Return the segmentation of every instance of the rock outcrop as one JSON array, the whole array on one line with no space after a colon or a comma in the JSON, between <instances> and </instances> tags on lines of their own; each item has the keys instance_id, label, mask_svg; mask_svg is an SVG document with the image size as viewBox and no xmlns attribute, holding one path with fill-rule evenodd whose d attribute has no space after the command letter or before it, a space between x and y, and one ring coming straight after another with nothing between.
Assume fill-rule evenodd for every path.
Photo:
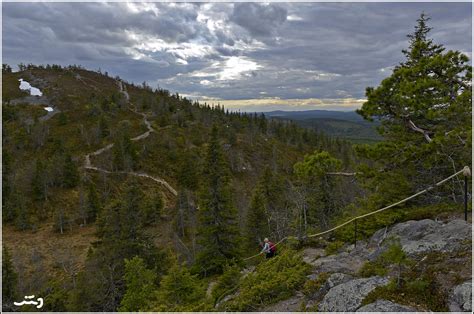
<instances>
[{"instance_id":1,"label":"rock outcrop","mask_svg":"<svg viewBox=\"0 0 474 314\"><path fill-rule=\"evenodd\" d=\"M457 312L472 312L472 281L468 281L455 287L454 288L450 296L450 303L449 305L450 311Z\"/></svg>"},{"instance_id":2,"label":"rock outcrop","mask_svg":"<svg viewBox=\"0 0 474 314\"><path fill-rule=\"evenodd\" d=\"M377 301L367 305L361 307L355 312L416 312L417 310L411 307L403 305L389 301L381 299L377 300Z\"/></svg>"},{"instance_id":3,"label":"rock outcrop","mask_svg":"<svg viewBox=\"0 0 474 314\"><path fill-rule=\"evenodd\" d=\"M374 276L375 277L355 279L338 285L329 290L319 305L319 311L332 312L354 312L360 307L365 297L373 290L377 287L389 284L389 279L384 277Z\"/></svg>"},{"instance_id":4,"label":"rock outcrop","mask_svg":"<svg viewBox=\"0 0 474 314\"><path fill-rule=\"evenodd\" d=\"M353 276L341 273L335 273L331 274L324 284L315 292L307 296L306 305L306 310L311 310L324 295L332 288L336 286L349 281L353 279ZM311 280L315 280L321 275L314 274L308 276Z\"/></svg>"},{"instance_id":5,"label":"rock outcrop","mask_svg":"<svg viewBox=\"0 0 474 314\"><path fill-rule=\"evenodd\" d=\"M463 240L469 239L471 234L471 225L463 220L458 219L450 221L446 224L429 219L425 219L418 221L409 221L395 225L386 233L386 238L394 237L399 239L404 251L409 255L413 255L425 253L433 251L444 252L449 252L457 250L463 245ZM377 242L384 230L382 229L377 232L372 236L371 241L373 243Z\"/></svg>"}]
</instances>

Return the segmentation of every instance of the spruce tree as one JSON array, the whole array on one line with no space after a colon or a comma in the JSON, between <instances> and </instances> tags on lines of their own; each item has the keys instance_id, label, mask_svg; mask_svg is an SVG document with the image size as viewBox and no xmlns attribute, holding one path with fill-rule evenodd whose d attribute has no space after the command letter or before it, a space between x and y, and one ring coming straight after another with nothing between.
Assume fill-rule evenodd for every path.
<instances>
[{"instance_id":1,"label":"spruce tree","mask_svg":"<svg viewBox=\"0 0 474 314\"><path fill-rule=\"evenodd\" d=\"M37 159L36 162L35 170L32 181L32 185L33 195L36 200L46 200L47 198L47 188L46 175L45 166L41 159Z\"/></svg>"},{"instance_id":2,"label":"spruce tree","mask_svg":"<svg viewBox=\"0 0 474 314\"><path fill-rule=\"evenodd\" d=\"M208 275L215 273L221 273L226 262L230 259L240 259L239 236L239 232L237 222L237 212L232 202L232 196L229 183L229 171L219 140L217 127L213 126L207 153L203 175L204 181L200 195L198 217L199 221L198 230L199 243L201 248L196 261L201 273Z\"/></svg>"},{"instance_id":3,"label":"spruce tree","mask_svg":"<svg viewBox=\"0 0 474 314\"><path fill-rule=\"evenodd\" d=\"M268 219L266 209L266 203L267 203L263 189L260 184L254 190L250 205L247 214L246 235L248 247L251 250L256 248L258 244L262 242L265 237L269 237L270 232L268 223Z\"/></svg>"},{"instance_id":4,"label":"spruce tree","mask_svg":"<svg viewBox=\"0 0 474 314\"><path fill-rule=\"evenodd\" d=\"M337 187L340 181L340 177L328 175L329 172L336 172L340 170L342 166L342 162L327 152L319 152L317 151L312 154L306 155L303 161L299 162L294 165L294 170L300 182L307 189L303 189L307 192L306 200L310 209L308 213L302 213L307 216L308 223L317 223L321 226L326 227L329 220L340 208L338 202L340 198Z\"/></svg>"},{"instance_id":5,"label":"spruce tree","mask_svg":"<svg viewBox=\"0 0 474 314\"><path fill-rule=\"evenodd\" d=\"M160 283L160 287L157 294L158 298L156 304L152 306L152 311L199 311L200 304L205 300L206 292L204 286L199 280L196 275L192 275L189 270L185 265L179 265L176 263L163 278Z\"/></svg>"},{"instance_id":6,"label":"spruce tree","mask_svg":"<svg viewBox=\"0 0 474 314\"><path fill-rule=\"evenodd\" d=\"M138 156L138 152L135 145L131 140L129 133L130 122L126 121L122 121L119 127L119 130L116 136L112 152L113 152L113 165L116 170L132 170L136 164Z\"/></svg>"},{"instance_id":7,"label":"spruce tree","mask_svg":"<svg viewBox=\"0 0 474 314\"><path fill-rule=\"evenodd\" d=\"M101 206L100 202L95 186L91 182L88 186L87 196L86 203L86 209L87 221L90 222L94 222L96 219L100 211Z\"/></svg>"},{"instance_id":8,"label":"spruce tree","mask_svg":"<svg viewBox=\"0 0 474 314\"><path fill-rule=\"evenodd\" d=\"M157 289L155 282L157 278L157 274L152 270L148 269L143 259L137 256L136 256L131 259L125 259L125 269L123 278L126 286L126 292L122 300L118 311L125 311L130 312L148 309L153 299L155 292Z\"/></svg>"},{"instance_id":9,"label":"spruce tree","mask_svg":"<svg viewBox=\"0 0 474 314\"><path fill-rule=\"evenodd\" d=\"M71 155L68 153L66 153L64 158L63 175L63 183L64 187L71 188L76 187L79 181L79 174L78 169L76 164L72 159Z\"/></svg>"},{"instance_id":10,"label":"spruce tree","mask_svg":"<svg viewBox=\"0 0 474 314\"><path fill-rule=\"evenodd\" d=\"M2 262L2 311L12 311L16 308L13 303L13 302L17 301L17 292L18 276L14 269L10 254L7 248L3 245Z\"/></svg>"}]
</instances>

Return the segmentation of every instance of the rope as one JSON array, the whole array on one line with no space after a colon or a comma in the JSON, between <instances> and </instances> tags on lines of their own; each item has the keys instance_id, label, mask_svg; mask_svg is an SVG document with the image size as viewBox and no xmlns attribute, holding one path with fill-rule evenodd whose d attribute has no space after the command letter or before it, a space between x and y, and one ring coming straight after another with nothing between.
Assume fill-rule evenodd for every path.
<instances>
[{"instance_id":1,"label":"rope","mask_svg":"<svg viewBox=\"0 0 474 314\"><path fill-rule=\"evenodd\" d=\"M471 172L468 166L465 166L463 169L444 179L429 187L406 198L383 208L355 217L343 223L328 230L314 234L308 235L306 236L309 238L320 236L329 233L342 227L358 219L364 218L386 210L393 207L405 202L427 192L433 189L438 186L439 186L453 178L462 173L466 176L470 176ZM293 236L287 236L280 240L275 246L287 239L292 238L297 239ZM260 253L244 259L244 261L254 258L260 255Z\"/></svg>"}]
</instances>

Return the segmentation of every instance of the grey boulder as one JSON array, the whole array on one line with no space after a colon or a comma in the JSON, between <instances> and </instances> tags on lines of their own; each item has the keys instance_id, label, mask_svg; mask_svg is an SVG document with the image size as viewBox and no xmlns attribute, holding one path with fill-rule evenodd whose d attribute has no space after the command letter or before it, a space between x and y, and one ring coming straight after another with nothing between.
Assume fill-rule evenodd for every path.
<instances>
[{"instance_id":1,"label":"grey boulder","mask_svg":"<svg viewBox=\"0 0 474 314\"><path fill-rule=\"evenodd\" d=\"M370 304L361 307L355 312L416 312L417 310L411 307L392 302L387 300L381 299L378 300Z\"/></svg>"},{"instance_id":2,"label":"grey boulder","mask_svg":"<svg viewBox=\"0 0 474 314\"><path fill-rule=\"evenodd\" d=\"M472 312L472 298L471 300L472 292L472 281L467 281L455 287L454 288L450 296L450 303L449 307L451 311L458 312L464 311L467 312Z\"/></svg>"},{"instance_id":3,"label":"grey boulder","mask_svg":"<svg viewBox=\"0 0 474 314\"><path fill-rule=\"evenodd\" d=\"M338 285L330 289L319 305L319 311L332 312L354 312L360 307L364 298L373 290L377 287L386 285L390 282L388 278L377 276L374 277L357 279L352 280Z\"/></svg>"}]
</instances>

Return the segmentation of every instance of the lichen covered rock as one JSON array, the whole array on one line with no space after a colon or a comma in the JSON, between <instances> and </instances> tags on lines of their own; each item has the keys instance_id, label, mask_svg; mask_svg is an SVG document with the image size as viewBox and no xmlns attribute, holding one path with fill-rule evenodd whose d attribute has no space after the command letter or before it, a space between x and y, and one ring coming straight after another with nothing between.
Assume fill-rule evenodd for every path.
<instances>
[{"instance_id":1,"label":"lichen covered rock","mask_svg":"<svg viewBox=\"0 0 474 314\"><path fill-rule=\"evenodd\" d=\"M319 305L319 311L334 312L334 311L341 312L356 311L361 305L364 298L373 290L377 287L386 285L390 282L388 278L377 276L368 278L354 279L336 286L329 290Z\"/></svg>"},{"instance_id":2,"label":"lichen covered rock","mask_svg":"<svg viewBox=\"0 0 474 314\"><path fill-rule=\"evenodd\" d=\"M377 301L367 305L361 307L355 312L415 312L418 311L414 308L396 303L387 300L381 299L377 300Z\"/></svg>"},{"instance_id":3,"label":"lichen covered rock","mask_svg":"<svg viewBox=\"0 0 474 314\"><path fill-rule=\"evenodd\" d=\"M460 312L460 311L471 312L472 310L472 281L468 281L455 287L454 288L450 297L450 307L449 305L451 311Z\"/></svg>"}]
</instances>

